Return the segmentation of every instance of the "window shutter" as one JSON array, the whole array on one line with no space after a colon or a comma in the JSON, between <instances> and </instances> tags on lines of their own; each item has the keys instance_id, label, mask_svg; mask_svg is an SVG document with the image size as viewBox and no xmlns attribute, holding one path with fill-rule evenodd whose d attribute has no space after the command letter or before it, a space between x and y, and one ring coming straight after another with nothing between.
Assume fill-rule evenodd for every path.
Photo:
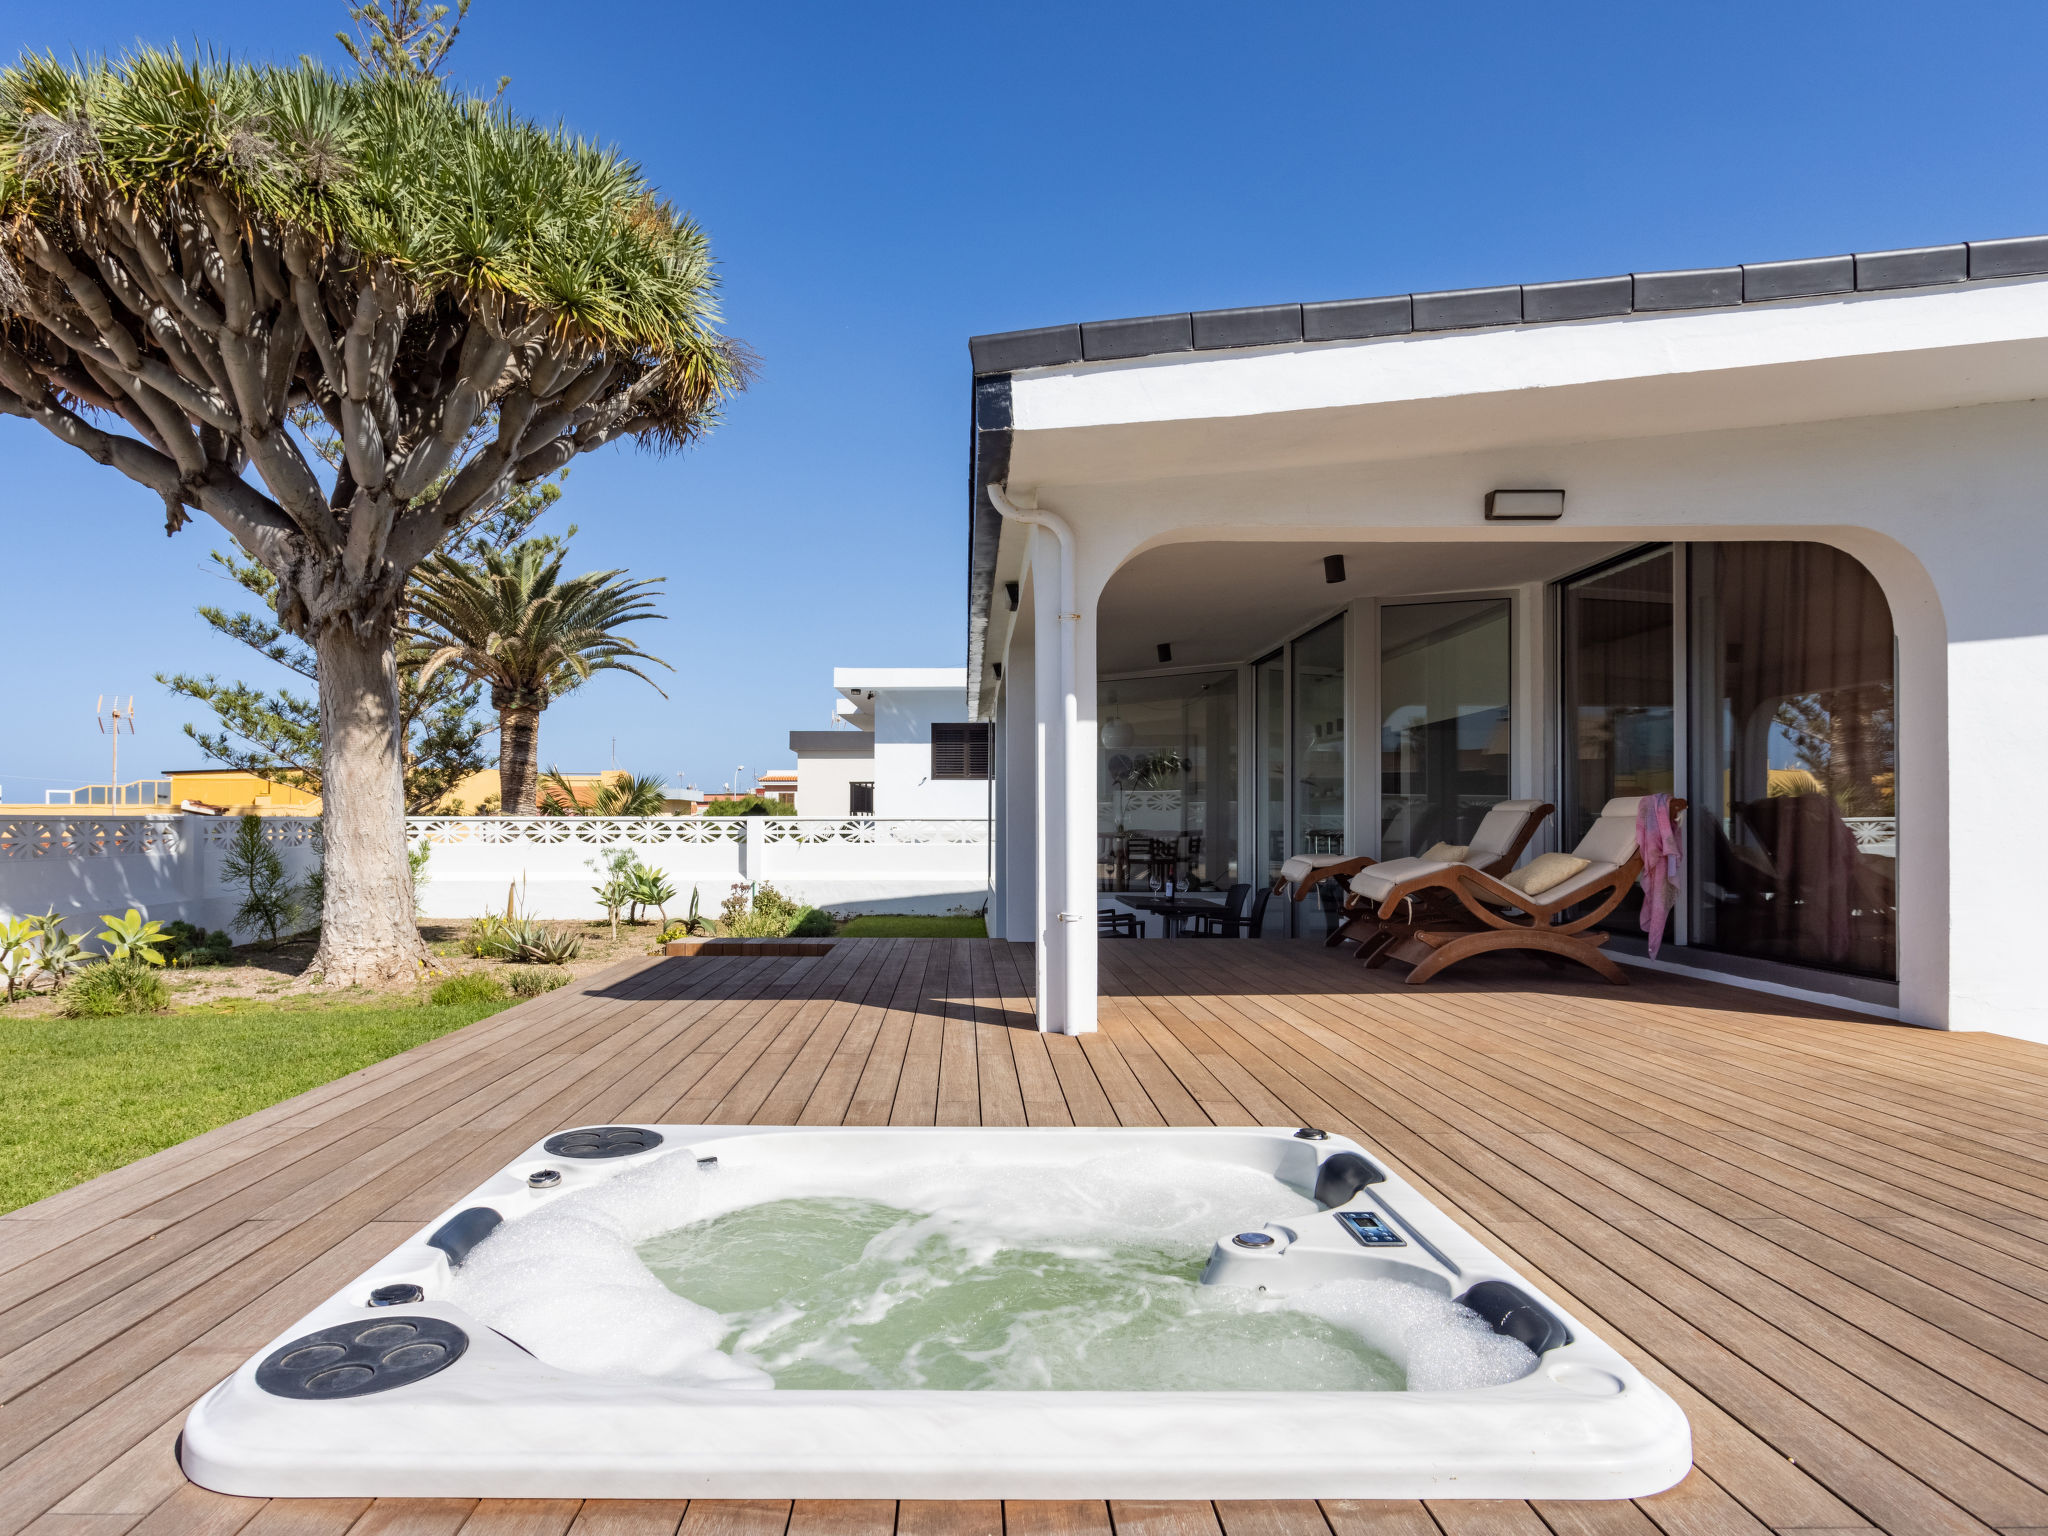
<instances>
[{"instance_id":1,"label":"window shutter","mask_svg":"<svg viewBox=\"0 0 2048 1536\"><path fill-rule=\"evenodd\" d=\"M933 724L932 729L932 779L987 779L990 775L989 755L990 727L985 723Z\"/></svg>"}]
</instances>

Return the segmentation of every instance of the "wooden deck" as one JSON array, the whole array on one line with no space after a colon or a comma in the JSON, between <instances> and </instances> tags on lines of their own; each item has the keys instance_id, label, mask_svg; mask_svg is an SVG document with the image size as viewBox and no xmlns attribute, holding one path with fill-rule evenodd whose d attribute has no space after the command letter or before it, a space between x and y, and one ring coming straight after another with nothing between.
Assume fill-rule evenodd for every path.
<instances>
[{"instance_id":1,"label":"wooden deck","mask_svg":"<svg viewBox=\"0 0 2048 1536\"><path fill-rule=\"evenodd\" d=\"M632 962L0 1219L0 1536L675 1536L1051 1536L1580 1536L1880 1530L1908 1535L2048 1531L2048 1048L1993 1037L1910 1031L1667 976L1617 991L1511 960L1415 990L1308 945L1105 942L1103 1030L1077 1040L1032 1031L1029 950L985 941L854 940L819 958L692 958ZM1361 1135L1492 1245L1565 1301L1679 1400L1695 1429L1697 1470L1672 1493L1634 1503L952 1503L240 1500L186 1485L171 1456L186 1407L276 1333L550 1128L614 1121L804 1123L1317 1124Z\"/></svg>"}]
</instances>

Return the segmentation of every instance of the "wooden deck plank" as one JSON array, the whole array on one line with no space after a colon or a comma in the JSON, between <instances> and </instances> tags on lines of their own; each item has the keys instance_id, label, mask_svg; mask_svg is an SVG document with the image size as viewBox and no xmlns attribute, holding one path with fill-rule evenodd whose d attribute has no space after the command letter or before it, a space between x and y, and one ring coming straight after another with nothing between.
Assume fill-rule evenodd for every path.
<instances>
[{"instance_id":1,"label":"wooden deck plank","mask_svg":"<svg viewBox=\"0 0 2048 1536\"><path fill-rule=\"evenodd\" d=\"M2048 1526L2048 1145L2037 1134L2048 1092L2048 1050L2022 1042L1898 1029L1688 978L1644 976L1624 992L1507 964L1420 990L1309 944L1105 943L1101 1032L1073 1039L1034 1031L1030 949L998 942L841 940L828 957L635 960L0 1219L0 1536L781 1536L1638 1536L1752 1536L1769 1531L2007 1532ZM1355 1131L1668 1387L1694 1421L1697 1471L1675 1490L1634 1504L1346 1501L795 1501L233 1500L183 1484L169 1449L189 1402L268 1339L540 1135L568 1123L691 1118L760 1123L1304 1124ZM1932 1163L1952 1176L1935 1200L1919 1174Z\"/></svg>"}]
</instances>

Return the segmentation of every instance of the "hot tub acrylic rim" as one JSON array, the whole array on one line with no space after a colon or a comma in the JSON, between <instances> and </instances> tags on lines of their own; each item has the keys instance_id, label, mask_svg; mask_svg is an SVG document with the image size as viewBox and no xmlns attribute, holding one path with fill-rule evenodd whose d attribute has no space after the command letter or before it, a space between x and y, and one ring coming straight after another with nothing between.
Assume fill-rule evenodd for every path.
<instances>
[{"instance_id":1,"label":"hot tub acrylic rim","mask_svg":"<svg viewBox=\"0 0 2048 1536\"><path fill-rule=\"evenodd\" d=\"M1638 1497L1673 1485L1690 1465L1690 1428L1678 1407L1559 1303L1514 1270L1414 1188L1377 1149L1341 1136L1303 1144L1289 1127L1162 1128L788 1127L656 1125L665 1142L650 1152L574 1169L548 1157L540 1141L270 1343L191 1410L183 1446L187 1475L219 1492L351 1495L369 1491L427 1496L795 1497ZM1368 1157L1387 1175L1341 1208L1376 1207L1458 1276L1457 1295L1485 1279L1507 1280L1564 1321L1573 1342L1545 1353L1530 1374L1500 1386L1444 1392L1058 1392L685 1388L646 1378L613 1380L575 1375L537 1360L458 1307L432 1298L450 1275L446 1256L426 1241L453 1214L486 1205L514 1220L548 1202L669 1155L701 1156L715 1144L794 1137L912 1142L964 1138L999 1157L1004 1144L1182 1142L1206 1156L1238 1142L1227 1162L1296 1162L1309 1176L1324 1157L1351 1150ZM387 1395L285 1404L254 1387L254 1367L274 1349L319 1327L366 1316L368 1289L400 1279L426 1284L428 1302L376 1315L441 1315L471 1332L474 1363ZM312 1468L292 1426L314 1432L330 1459L347 1426L436 1421L455 1416L459 1440L496 1425L484 1438L512 1451L454 1455L435 1468L369 1455L346 1467ZM564 1403L619 1408L623 1422L664 1421L667 1448L646 1465L628 1465L618 1445L581 1452L549 1435L552 1466L539 1469L513 1427L561 1413ZM749 1454L730 1446L713 1467L676 1453L677 1436L708 1444L717 1425L736 1422L788 1427L821 1416L860 1425L841 1467L814 1441ZM1345 1467L1307 1467L1296 1458L1247 1454L1244 1427L1289 1421L1381 1448L1400 1441L1407 1465L1349 1451ZM964 1422L1046 1421L1064 1446L1019 1446L1013 1427L991 1432L988 1464L961 1465L959 1455L904 1456L900 1440L926 1412L942 1418L956 1443ZM1123 1428L1192 1416L1211 1443L1185 1454L1153 1443L1097 1454L1100 1435L1062 1436L1056 1427L1101 1414ZM1499 1449L1569 1429L1548 1466ZM1575 1367L1615 1380L1614 1393L1589 1397L1555 1378ZM539 1166L561 1167L562 1185L534 1191L524 1181ZM1462 1431L1448 1445L1438 1422L1448 1416ZM477 1370L496 1379L479 1399Z\"/></svg>"}]
</instances>

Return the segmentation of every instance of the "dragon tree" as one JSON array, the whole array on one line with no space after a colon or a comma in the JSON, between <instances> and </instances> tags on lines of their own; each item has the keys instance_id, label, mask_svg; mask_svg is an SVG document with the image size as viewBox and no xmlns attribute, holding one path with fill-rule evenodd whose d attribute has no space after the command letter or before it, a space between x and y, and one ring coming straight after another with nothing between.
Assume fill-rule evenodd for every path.
<instances>
[{"instance_id":1,"label":"dragon tree","mask_svg":"<svg viewBox=\"0 0 2048 1536\"><path fill-rule=\"evenodd\" d=\"M677 447L702 433L743 377L743 352L717 331L716 279L704 235L618 154L525 121L415 70L338 76L309 61L279 68L148 51L70 66L32 55L0 74L0 413L34 423L160 497L169 535L204 513L275 577L278 622L313 648L317 663L327 872L318 968L332 984L384 982L421 964L405 853L394 645L396 608L409 574L482 506L617 438ZM342 450L330 471L293 424L294 411L316 409Z\"/></svg>"}]
</instances>

